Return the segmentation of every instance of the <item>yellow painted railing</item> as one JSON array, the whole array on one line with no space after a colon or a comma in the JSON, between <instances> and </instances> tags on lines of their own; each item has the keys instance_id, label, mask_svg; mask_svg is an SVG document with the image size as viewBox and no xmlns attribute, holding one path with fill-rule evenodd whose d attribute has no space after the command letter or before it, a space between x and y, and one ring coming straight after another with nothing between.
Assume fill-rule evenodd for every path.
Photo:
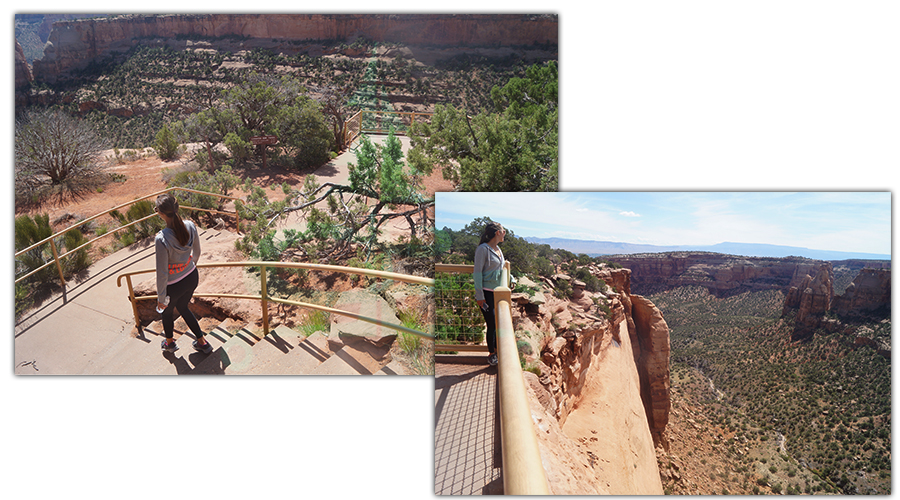
<instances>
[{"instance_id":1,"label":"yellow painted railing","mask_svg":"<svg viewBox=\"0 0 900 500\"><path fill-rule=\"evenodd\" d=\"M297 306L337 314L426 338L433 338L432 334L351 312L332 308L316 304L287 300L269 296L267 289L267 268L284 268L334 272L363 275L429 286L434 286L434 280L429 278L358 268L320 264L304 263L247 261L235 262L203 263L197 264L197 268L229 267L260 268L260 295L248 295L213 293L195 293L193 297L211 297L256 300L261 302L263 326L265 335L269 334L268 302ZM135 297L131 277L139 274L156 273L154 268L120 274L117 278L117 286L122 287L122 278L125 278L137 328L141 331L141 323L137 306L137 300L159 300L157 295Z\"/></svg>"},{"instance_id":2,"label":"yellow painted railing","mask_svg":"<svg viewBox=\"0 0 900 500\"><path fill-rule=\"evenodd\" d=\"M509 495L549 495L549 488L542 464L533 422L531 416L524 379L519 360L511 312L511 289L507 286L502 286L494 289L497 332L498 369L500 405L500 421L504 494ZM507 262L501 278L502 283L509 283L509 263Z\"/></svg>"},{"instance_id":3,"label":"yellow painted railing","mask_svg":"<svg viewBox=\"0 0 900 500\"><path fill-rule=\"evenodd\" d=\"M94 238L73 249L69 249L66 253L59 255L54 240L70 231L110 213L144 200L158 196L162 194L174 191L181 191L213 196L234 201L239 199L232 197L185 188L175 187L150 194L112 208L106 211L92 216L62 230L26 248L15 253L13 257L17 257L31 250L49 243L53 256L53 260L46 263L15 279L16 284L39 271L55 263L57 268L62 286L66 284L61 263L61 259L75 252L91 245L99 239L112 235L117 232L156 216L155 213L119 227L100 236ZM225 212L186 206L182 206L183 209L201 211L220 214L231 214L237 218L237 227L240 227L240 219L237 212Z\"/></svg>"},{"instance_id":4,"label":"yellow painted railing","mask_svg":"<svg viewBox=\"0 0 900 500\"><path fill-rule=\"evenodd\" d=\"M542 464L533 422L531 416L524 379L519 360L514 329L512 321L511 291L508 285L494 288L497 335L498 373L499 381L501 446L502 454L504 495L549 495L549 488ZM456 273L472 273L475 267L471 265L435 264L435 272ZM508 261L502 272L501 283L509 284L510 267ZM462 350L457 344L436 346L435 350Z\"/></svg>"}]
</instances>

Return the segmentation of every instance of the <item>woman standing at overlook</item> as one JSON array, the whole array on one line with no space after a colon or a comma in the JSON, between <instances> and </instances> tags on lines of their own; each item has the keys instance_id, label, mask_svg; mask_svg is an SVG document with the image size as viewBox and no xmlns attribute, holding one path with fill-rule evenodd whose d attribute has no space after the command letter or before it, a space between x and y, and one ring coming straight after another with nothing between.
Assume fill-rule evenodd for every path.
<instances>
[{"instance_id":1,"label":"woman standing at overlook","mask_svg":"<svg viewBox=\"0 0 900 500\"><path fill-rule=\"evenodd\" d=\"M157 310L161 312L165 338L162 342L162 349L167 352L173 352L178 349L173 339L174 333L174 311L176 308L197 339L193 343L194 349L207 354L212 351L212 347L206 340L197 320L188 307L199 281L199 273L195 265L201 253L198 231L192 221L183 221L178 214L179 205L175 197L167 193L157 197L155 210L166 223L166 228L158 232L155 239L158 304Z\"/></svg>"},{"instance_id":2,"label":"woman standing at overlook","mask_svg":"<svg viewBox=\"0 0 900 500\"><path fill-rule=\"evenodd\" d=\"M489 354L488 360L491 366L496 365L498 361L496 351L496 328L493 290L502 285L500 281L505 261L502 251L498 245L504 241L506 231L499 223L491 222L486 225L482 233L479 244L475 251L473 277L474 279L476 300L482 311L487 327L486 337Z\"/></svg>"}]
</instances>

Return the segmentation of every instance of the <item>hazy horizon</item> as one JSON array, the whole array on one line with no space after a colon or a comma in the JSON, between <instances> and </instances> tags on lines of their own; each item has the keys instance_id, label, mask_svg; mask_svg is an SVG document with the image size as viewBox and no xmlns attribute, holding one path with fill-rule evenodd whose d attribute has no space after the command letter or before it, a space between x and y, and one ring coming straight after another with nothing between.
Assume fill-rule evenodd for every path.
<instances>
[{"instance_id":1,"label":"hazy horizon","mask_svg":"<svg viewBox=\"0 0 900 500\"><path fill-rule=\"evenodd\" d=\"M476 218L487 216L509 228L517 237L556 238L643 245L688 247L735 243L785 246L823 251L891 255L891 193L886 191L820 192L768 192L569 192L547 193L437 193L435 228L459 230Z\"/></svg>"}]
</instances>

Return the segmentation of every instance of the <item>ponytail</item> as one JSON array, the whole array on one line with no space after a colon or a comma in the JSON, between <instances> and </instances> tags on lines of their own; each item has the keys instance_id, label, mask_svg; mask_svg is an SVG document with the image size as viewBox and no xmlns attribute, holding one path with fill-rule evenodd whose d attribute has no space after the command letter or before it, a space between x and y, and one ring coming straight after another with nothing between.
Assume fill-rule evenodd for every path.
<instances>
[{"instance_id":1,"label":"ponytail","mask_svg":"<svg viewBox=\"0 0 900 500\"><path fill-rule=\"evenodd\" d=\"M485 243L493 239L497 232L502 231L502 225L498 223L494 222L489 222L485 227L482 233L479 244Z\"/></svg>"},{"instance_id":2,"label":"ponytail","mask_svg":"<svg viewBox=\"0 0 900 500\"><path fill-rule=\"evenodd\" d=\"M167 193L158 197L156 201L156 211L164 213L171 222L166 226L172 229L178 241L182 246L186 246L190 239L190 234L178 213L179 206L175 197Z\"/></svg>"}]
</instances>

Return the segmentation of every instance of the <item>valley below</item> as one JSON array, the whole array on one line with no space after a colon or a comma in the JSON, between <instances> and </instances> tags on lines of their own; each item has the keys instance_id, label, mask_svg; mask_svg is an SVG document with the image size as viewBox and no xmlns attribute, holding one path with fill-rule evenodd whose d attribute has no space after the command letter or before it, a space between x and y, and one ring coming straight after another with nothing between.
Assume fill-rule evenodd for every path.
<instances>
[{"instance_id":1,"label":"valley below","mask_svg":"<svg viewBox=\"0 0 900 500\"><path fill-rule=\"evenodd\" d=\"M660 308L670 329L671 351L672 407L667 428L668 450L658 450L659 467L667 494L889 494L891 490L891 357L859 339L862 333L890 338L891 317L861 321L833 334L819 331L801 341L792 340L793 325L790 317L781 317L785 295L779 290L749 291L720 299L701 286L684 286L648 296Z\"/></svg>"}]
</instances>

